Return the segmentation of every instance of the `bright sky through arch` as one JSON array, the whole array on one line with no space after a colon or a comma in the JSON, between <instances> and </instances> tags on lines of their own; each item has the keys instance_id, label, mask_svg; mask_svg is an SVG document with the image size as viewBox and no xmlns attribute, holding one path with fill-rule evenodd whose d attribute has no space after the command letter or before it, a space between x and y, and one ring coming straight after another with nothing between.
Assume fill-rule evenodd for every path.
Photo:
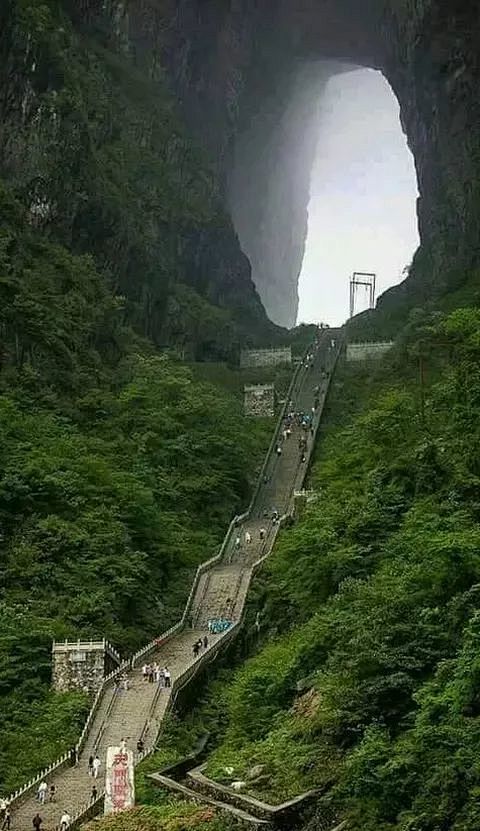
<instances>
[{"instance_id":1,"label":"bright sky through arch","mask_svg":"<svg viewBox=\"0 0 480 831\"><path fill-rule=\"evenodd\" d=\"M353 271L377 272L377 296L402 279L402 270L410 263L419 242L416 215L417 184L413 158L400 125L398 101L381 73L366 68L335 76L328 83L320 106L319 141L311 179L307 243L299 284L299 305L298 322L325 322L331 325L344 323L349 313L349 279Z\"/></svg>"}]
</instances>

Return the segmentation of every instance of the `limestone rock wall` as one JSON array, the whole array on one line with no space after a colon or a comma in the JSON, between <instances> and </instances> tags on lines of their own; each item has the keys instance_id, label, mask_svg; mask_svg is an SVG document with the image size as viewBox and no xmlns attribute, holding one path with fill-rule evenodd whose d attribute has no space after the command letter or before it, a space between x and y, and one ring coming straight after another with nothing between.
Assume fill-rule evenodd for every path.
<instances>
[{"instance_id":1,"label":"limestone rock wall","mask_svg":"<svg viewBox=\"0 0 480 831\"><path fill-rule=\"evenodd\" d=\"M381 302L415 303L461 283L467 270L477 267L480 254L479 191L480 167L480 5L471 0L265 0L60 0L81 38L93 34L100 46L128 56L139 73L155 82L166 79L189 131L213 169L217 184L205 189L229 206L254 271L253 277L272 318L290 326L296 315L298 277L305 243L309 177L315 144L307 128L312 117L305 92L313 79L319 91L327 78L347 63L382 69L400 101L402 122L415 157L420 193L418 212L422 244L409 277L401 290L391 290ZM17 177L19 186L28 189L40 213L58 210L64 234L82 249L86 217L79 221L91 177L85 175L81 153L75 150L83 128L66 100L67 142L58 158L50 150L56 115L44 108L40 123L35 123L36 100L47 101L62 83L55 60L34 66L27 42L20 44L10 23L13 7L27 8L29 3L7 0L0 6L2 83L0 87L0 102L3 128L0 132L1 165ZM262 330L262 311L250 279L249 267L231 224L215 210L209 218L191 217L187 209L184 224L166 217L158 226L158 212L150 219L162 252L147 261L131 258L131 268L120 275L122 292L161 263L160 274L131 294L133 302L145 304L146 332L153 328L161 340L168 330L168 291L178 276L213 303L235 309L240 324ZM97 221L90 233L110 268L120 247L105 251L104 239L96 240ZM96 121L94 106L90 134L101 146L105 118ZM58 49L66 48L61 31L55 28ZM202 174L186 192L202 187ZM148 142L147 116L140 140ZM50 177L56 187L48 186L45 206L45 180ZM37 33L44 23L34 18ZM35 87L25 82L35 74ZM96 64L92 55L87 72ZM179 150L170 143L168 154ZM102 86L96 69L92 76Z\"/></svg>"},{"instance_id":2,"label":"limestone rock wall","mask_svg":"<svg viewBox=\"0 0 480 831\"><path fill-rule=\"evenodd\" d=\"M284 129L299 64L326 61L370 66L382 70L399 100L403 125L416 162L420 195L418 206L421 246L409 278L401 289L388 291L386 301L416 303L461 283L466 270L477 267L480 251L480 224L477 220L480 176L480 139L478 131L480 100L480 6L473 0L403 0L267 0L260 4L252 0L219 0L206 4L198 0L170 2L171 16L158 43L189 126L207 147L223 183L235 221L253 265L253 275L271 317L290 325L296 312L298 274L305 241L309 175L313 148L303 146L301 107L291 116L298 122ZM284 163L293 143L302 147L303 168L286 171ZM147 5L157 15L161 4L155 0L132 0L130 15L134 18ZM337 71L331 62L326 74ZM272 190L283 197L270 199Z\"/></svg>"}]
</instances>

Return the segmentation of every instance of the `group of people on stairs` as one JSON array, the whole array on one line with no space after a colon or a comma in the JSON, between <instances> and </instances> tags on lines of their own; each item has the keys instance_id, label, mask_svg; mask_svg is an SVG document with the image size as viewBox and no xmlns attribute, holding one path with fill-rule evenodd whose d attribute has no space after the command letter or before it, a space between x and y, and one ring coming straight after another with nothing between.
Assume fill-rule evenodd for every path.
<instances>
[{"instance_id":1,"label":"group of people on stairs","mask_svg":"<svg viewBox=\"0 0 480 831\"><path fill-rule=\"evenodd\" d=\"M162 688L171 688L171 673L168 666L161 667L157 662L149 664L144 664L142 667L142 674L144 681L148 681L150 683L157 683Z\"/></svg>"}]
</instances>

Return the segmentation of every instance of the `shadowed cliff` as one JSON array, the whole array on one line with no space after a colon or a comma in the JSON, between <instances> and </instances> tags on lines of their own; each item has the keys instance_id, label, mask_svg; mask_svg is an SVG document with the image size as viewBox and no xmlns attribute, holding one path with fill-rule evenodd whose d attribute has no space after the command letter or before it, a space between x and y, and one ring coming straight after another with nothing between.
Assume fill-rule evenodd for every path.
<instances>
[{"instance_id":1,"label":"shadowed cliff","mask_svg":"<svg viewBox=\"0 0 480 831\"><path fill-rule=\"evenodd\" d=\"M380 303L389 307L410 306L459 286L478 263L480 241L477 218L479 195L478 5L456 1L447 7L438 0L398 4L392 0L301 0L246 0L241 6L230 0L112 0L108 4L95 0L34 3L9 1L3 8L0 168L45 231L52 231L76 250L92 252L130 302L132 318L159 343L171 341L181 329L190 329L188 303L178 295L171 306L172 286L186 285L210 305L232 313L241 330L272 340L276 332L268 327L245 260L226 210L227 203L249 242L246 246L272 317L290 325L294 321L297 299L297 279L304 248L309 177L313 154L312 137L300 125L309 121L306 93L292 109L292 91L300 82L306 92L311 82L312 62L342 62L381 69L400 102L402 124L415 159L419 185L418 216L422 244L406 283ZM283 162L295 145L300 159L287 174ZM200 351L218 353L207 333ZM273 190L277 206L272 212L268 195ZM232 341L229 326L223 341Z\"/></svg>"}]
</instances>

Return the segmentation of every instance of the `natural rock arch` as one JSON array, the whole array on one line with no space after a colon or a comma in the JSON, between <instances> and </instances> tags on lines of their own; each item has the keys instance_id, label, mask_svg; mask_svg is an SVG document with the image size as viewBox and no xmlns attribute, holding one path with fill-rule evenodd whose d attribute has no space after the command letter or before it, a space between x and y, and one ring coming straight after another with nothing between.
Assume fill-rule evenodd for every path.
<instances>
[{"instance_id":1,"label":"natural rock arch","mask_svg":"<svg viewBox=\"0 0 480 831\"><path fill-rule=\"evenodd\" d=\"M319 85L333 72L344 71L346 62L382 70L400 104L402 124L415 160L420 195L417 210L422 245L411 275L401 291L420 301L461 281L466 270L476 266L480 241L477 218L480 147L477 125L480 121L479 71L480 11L476 3L462 0L447 5L439 0L328 0L268 0L260 4L252 0L218 0L205 4L198 0L172 3L169 29L160 44L189 124L205 143L225 180L235 215L240 177L234 165L242 159L242 137L248 129L258 160L244 175L256 178L258 200L245 203L243 212L252 226L252 242L261 257L270 229L259 224L259 205L272 169L278 170L282 152L288 152L288 141L301 139L293 130L285 147L269 154L275 143L275 132L292 103L292 90L302 77L306 83L312 83L313 61L322 60L315 82ZM286 182L284 188L299 199L297 206L287 201L285 215L292 218L289 249L284 258L284 287L290 290L290 304L295 302L296 282L303 253L307 188L313 148L305 146L305 168L297 173L297 188ZM285 218L277 217L280 234L285 238ZM306 115L301 95L295 100L299 111ZM150 11L160 15L158 2L150 1Z\"/></svg>"},{"instance_id":2,"label":"natural rock arch","mask_svg":"<svg viewBox=\"0 0 480 831\"><path fill-rule=\"evenodd\" d=\"M400 290L390 290L389 295L413 303L460 283L478 263L480 244L479 204L480 124L480 8L474 0L344 0L102 0L60 0L81 37L85 33L132 56L140 68L153 78L166 72L188 126L208 152L235 215L242 160L242 137L250 129L256 160L248 175L256 184L243 207L258 260L262 258L273 227L284 242L282 260L273 267L285 292L286 323L293 320L297 278L303 251L308 176L313 148L306 143L303 154L305 165L294 172L295 183L283 181L283 215L269 216L262 228L261 202L272 170L280 171L282 154L288 153L289 142L301 141L293 122L307 117L300 86L312 82L315 62L323 61L317 84L347 63L380 69L392 87L400 104L402 123L415 159L419 189L418 216L422 244L409 277ZM229 228L224 226L220 242L210 233L193 243L194 255L186 257L193 272L202 261L202 281L215 274L216 297L225 294L220 285L223 273L238 306L238 294L253 293L246 262ZM25 73L6 37L1 56L5 66L7 104L22 101ZM289 124L285 144L278 144L278 124ZM8 34L8 2L0 14ZM20 111L15 111L19 129L24 129Z\"/></svg>"}]
</instances>

